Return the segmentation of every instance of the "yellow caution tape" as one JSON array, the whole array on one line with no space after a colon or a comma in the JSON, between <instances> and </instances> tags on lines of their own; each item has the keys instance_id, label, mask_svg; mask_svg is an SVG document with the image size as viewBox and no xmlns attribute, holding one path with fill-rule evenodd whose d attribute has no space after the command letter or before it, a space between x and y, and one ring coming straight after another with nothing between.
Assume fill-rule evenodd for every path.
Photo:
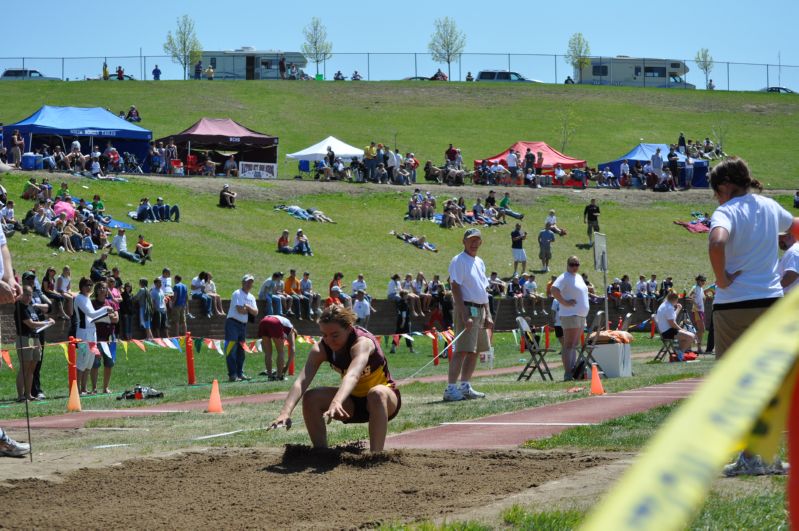
<instances>
[{"instance_id":1,"label":"yellow caution tape","mask_svg":"<svg viewBox=\"0 0 799 531\"><path fill-rule=\"evenodd\" d=\"M724 356L696 392L672 414L647 445L637 460L606 497L587 518L581 529L602 531L643 530L683 530L704 501L711 484L719 475L722 467L742 441L747 441L752 449L775 448L783 429L796 372L792 373L799 351L799 290L795 290L776 304L750 327ZM773 454L764 454L764 459L771 459Z\"/></svg>"}]
</instances>

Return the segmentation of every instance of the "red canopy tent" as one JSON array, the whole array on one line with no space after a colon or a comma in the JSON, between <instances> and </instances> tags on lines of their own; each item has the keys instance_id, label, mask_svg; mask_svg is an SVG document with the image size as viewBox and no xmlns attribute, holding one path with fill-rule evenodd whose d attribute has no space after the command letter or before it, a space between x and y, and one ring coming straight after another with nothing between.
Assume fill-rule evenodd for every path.
<instances>
[{"instance_id":1,"label":"red canopy tent","mask_svg":"<svg viewBox=\"0 0 799 531\"><path fill-rule=\"evenodd\" d=\"M277 156L278 138L251 130L230 119L202 118L187 129L179 133L160 138L156 142L162 141L166 144L169 139L173 138L182 156L192 150L206 150L226 152L236 151L246 161L277 163Z\"/></svg>"},{"instance_id":2,"label":"red canopy tent","mask_svg":"<svg viewBox=\"0 0 799 531\"><path fill-rule=\"evenodd\" d=\"M559 152L544 142L534 142L518 141L503 152L487 159L492 164L498 161L505 166L507 156L511 150L518 151L520 159L517 166L524 167L524 157L528 148L537 157L540 151L544 158L543 170L550 173L554 168L556 164L560 164L564 170L569 169L582 168L586 167L586 161L570 157ZM474 161L474 168L477 169L482 162L482 158Z\"/></svg>"}]
</instances>

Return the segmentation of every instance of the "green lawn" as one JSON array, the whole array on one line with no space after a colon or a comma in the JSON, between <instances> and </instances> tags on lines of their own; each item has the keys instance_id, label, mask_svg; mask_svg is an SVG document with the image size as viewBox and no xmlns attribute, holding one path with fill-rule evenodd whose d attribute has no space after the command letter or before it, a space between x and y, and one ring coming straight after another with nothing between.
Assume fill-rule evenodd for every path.
<instances>
[{"instance_id":1,"label":"green lawn","mask_svg":"<svg viewBox=\"0 0 799 531\"><path fill-rule=\"evenodd\" d=\"M543 140L560 150L563 115L570 115L574 132L564 152L595 165L621 156L640 141L663 143L676 142L680 130L690 139L702 139L724 129L724 150L747 158L762 181L775 188L792 188L799 164L790 149L799 142L797 122L798 98L775 94L714 91L694 91L538 84L427 83L403 82L338 83L232 82L199 83L184 81L124 83L62 82L45 83L7 82L0 85L0 121L9 124L31 115L41 104L107 107L116 113L135 103L144 118L142 125L159 137L180 132L201 117L230 117L253 129L280 136L280 175L292 176L296 166L284 163L284 155L311 145L332 134L359 148L372 140L415 153L420 160L440 161L449 142L461 148L466 161L500 153L516 140Z\"/></svg>"}]
</instances>

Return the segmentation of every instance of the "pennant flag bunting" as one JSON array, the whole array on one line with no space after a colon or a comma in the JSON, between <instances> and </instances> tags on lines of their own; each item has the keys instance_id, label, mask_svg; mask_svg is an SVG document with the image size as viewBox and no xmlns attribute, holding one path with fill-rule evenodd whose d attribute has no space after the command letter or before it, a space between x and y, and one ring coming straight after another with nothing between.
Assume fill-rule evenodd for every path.
<instances>
[{"instance_id":1,"label":"pennant flag bunting","mask_svg":"<svg viewBox=\"0 0 799 531\"><path fill-rule=\"evenodd\" d=\"M14 369L11 360L10 355L8 350L2 350L1 352L0 350L0 355L6 364L10 369Z\"/></svg>"},{"instance_id":2,"label":"pennant flag bunting","mask_svg":"<svg viewBox=\"0 0 799 531\"><path fill-rule=\"evenodd\" d=\"M128 359L128 342L126 341L121 341L122 346L125 353L125 358L127 362Z\"/></svg>"},{"instance_id":3,"label":"pennant flag bunting","mask_svg":"<svg viewBox=\"0 0 799 531\"><path fill-rule=\"evenodd\" d=\"M60 347L61 346L65 356L67 363L69 363L68 348L68 347L67 343L60 343Z\"/></svg>"},{"instance_id":4,"label":"pennant flag bunting","mask_svg":"<svg viewBox=\"0 0 799 531\"><path fill-rule=\"evenodd\" d=\"M202 348L204 342L202 338L195 338L194 340L193 338L194 347L194 351L197 355L201 352Z\"/></svg>"},{"instance_id":5,"label":"pennant flag bunting","mask_svg":"<svg viewBox=\"0 0 799 531\"><path fill-rule=\"evenodd\" d=\"M146 349L144 344L142 341L135 339L131 339L131 342L135 345L142 351L146 352Z\"/></svg>"}]
</instances>

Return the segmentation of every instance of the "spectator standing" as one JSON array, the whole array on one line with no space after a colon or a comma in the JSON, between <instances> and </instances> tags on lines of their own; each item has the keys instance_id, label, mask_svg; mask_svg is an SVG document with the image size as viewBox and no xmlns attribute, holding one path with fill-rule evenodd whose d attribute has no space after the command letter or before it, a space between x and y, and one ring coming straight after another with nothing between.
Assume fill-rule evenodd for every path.
<instances>
[{"instance_id":1,"label":"spectator standing","mask_svg":"<svg viewBox=\"0 0 799 531\"><path fill-rule=\"evenodd\" d=\"M25 150L25 144L23 136L20 133L18 129L15 129L12 134L11 139L12 139L11 146L11 158L9 161L16 169L20 169L21 165L22 155Z\"/></svg>"},{"instance_id":2,"label":"spectator standing","mask_svg":"<svg viewBox=\"0 0 799 531\"><path fill-rule=\"evenodd\" d=\"M29 285L25 285L22 289L22 294L15 306L15 313L14 317L17 337L17 353L21 367L17 374L16 382L18 401L33 400L38 400L37 396L32 394L34 373L36 366L41 360L42 349L37 329L53 320L44 321L33 302L33 288Z\"/></svg>"},{"instance_id":3,"label":"spectator standing","mask_svg":"<svg viewBox=\"0 0 799 531\"><path fill-rule=\"evenodd\" d=\"M702 342L705 330L705 306L704 302L705 298L704 287L706 280L704 276L700 274L695 279L696 283L691 290L692 308L692 319L696 329L696 333L697 353L703 353L702 346Z\"/></svg>"},{"instance_id":4,"label":"spectator standing","mask_svg":"<svg viewBox=\"0 0 799 531\"><path fill-rule=\"evenodd\" d=\"M152 76L154 81L159 81L162 73L157 63L152 71Z\"/></svg>"},{"instance_id":5,"label":"spectator standing","mask_svg":"<svg viewBox=\"0 0 799 531\"><path fill-rule=\"evenodd\" d=\"M108 322L99 321L95 324L98 342L107 343L106 347L98 347L101 357L95 357L90 373L92 388L91 394L96 394L99 369L102 364L104 369L103 376L103 394L110 394L110 381L113 368L115 364L115 345L116 341L114 330L119 317L114 307L114 303L108 298L109 290L106 282L98 282L94 286L92 305L95 310L105 307L109 307L109 315Z\"/></svg>"},{"instance_id":6,"label":"spectator standing","mask_svg":"<svg viewBox=\"0 0 799 531\"><path fill-rule=\"evenodd\" d=\"M182 282L182 277L179 275L175 275L174 280L172 304L173 315L176 325L176 332L178 336L184 336L187 332L187 321L188 289Z\"/></svg>"},{"instance_id":7,"label":"spectator standing","mask_svg":"<svg viewBox=\"0 0 799 531\"><path fill-rule=\"evenodd\" d=\"M785 252L779 264L780 282L783 288L785 294L799 285L799 243L794 235L789 232L780 235L779 240L779 247Z\"/></svg>"},{"instance_id":8,"label":"spectator standing","mask_svg":"<svg viewBox=\"0 0 799 531\"><path fill-rule=\"evenodd\" d=\"M286 73L287 69L286 64L286 60L285 55L281 54L281 55L278 62L279 74L281 80L285 80L286 78Z\"/></svg>"},{"instance_id":9,"label":"spectator standing","mask_svg":"<svg viewBox=\"0 0 799 531\"><path fill-rule=\"evenodd\" d=\"M564 381L572 380L577 356L577 347L586 324L586 318L589 309L588 294L588 289L582 277L579 273L580 261L576 256L571 256L567 261L567 270L558 277L552 285L551 291L552 295L559 303L559 314L563 331L561 358L564 369Z\"/></svg>"},{"instance_id":10,"label":"spectator standing","mask_svg":"<svg viewBox=\"0 0 799 531\"><path fill-rule=\"evenodd\" d=\"M82 395L87 394L87 382L90 370L94 364L95 356L100 355L96 345L97 339L95 321L107 315L113 316L113 311L107 305L95 310L88 296L92 293L93 282L89 279L84 277L79 281L79 288L80 292L75 299L75 305L77 320L76 338L79 339L76 365L78 372L78 386Z\"/></svg>"},{"instance_id":11,"label":"spectator standing","mask_svg":"<svg viewBox=\"0 0 799 531\"><path fill-rule=\"evenodd\" d=\"M555 241L555 234L548 228L544 228L538 233L539 253L539 257L542 263L542 268L544 272L550 272L549 263L552 257L551 243Z\"/></svg>"},{"instance_id":12,"label":"spectator standing","mask_svg":"<svg viewBox=\"0 0 799 531\"><path fill-rule=\"evenodd\" d=\"M511 233L511 245L513 257L513 276L517 276L517 267L521 264L521 269L520 274L526 272L526 266L527 258L526 253L523 247L524 240L526 240L527 234L522 228L521 224L517 223L514 230Z\"/></svg>"},{"instance_id":13,"label":"spectator standing","mask_svg":"<svg viewBox=\"0 0 799 531\"><path fill-rule=\"evenodd\" d=\"M194 79L196 80L200 80L202 76L203 69L201 60L197 60L199 61L195 64L194 71Z\"/></svg>"},{"instance_id":14,"label":"spectator standing","mask_svg":"<svg viewBox=\"0 0 799 531\"><path fill-rule=\"evenodd\" d=\"M251 379L244 372L245 353L240 344L246 340L246 325L252 316L253 320L258 313L255 297L250 293L255 278L250 274L246 274L242 277L241 288L233 292L225 325L225 347L229 381L233 382Z\"/></svg>"},{"instance_id":15,"label":"spectator standing","mask_svg":"<svg viewBox=\"0 0 799 531\"><path fill-rule=\"evenodd\" d=\"M150 291L153 306L152 327L155 337L168 337L168 328L167 309L165 295L162 289L162 283L160 278L155 278L153 282L153 286Z\"/></svg>"},{"instance_id":16,"label":"spectator standing","mask_svg":"<svg viewBox=\"0 0 799 531\"><path fill-rule=\"evenodd\" d=\"M589 242L593 246L593 233L600 231L599 221L598 221L600 214L600 208L596 203L596 199L591 198L590 202L584 209L583 218L584 216L584 221L587 225L587 231Z\"/></svg>"},{"instance_id":17,"label":"spectator standing","mask_svg":"<svg viewBox=\"0 0 799 531\"><path fill-rule=\"evenodd\" d=\"M448 385L444 393L444 401L455 401L485 397L484 393L474 390L470 383L476 364L478 352L488 352L491 347L488 331L494 324L490 313L487 291L488 283L485 273L485 263L476 255L482 243L481 232L475 228L465 231L463 239L464 251L454 257L449 266L449 273L452 289L454 313L455 335L463 333L456 343L454 356L449 365L448 376ZM461 382L459 387L457 384L459 377Z\"/></svg>"}]
</instances>

